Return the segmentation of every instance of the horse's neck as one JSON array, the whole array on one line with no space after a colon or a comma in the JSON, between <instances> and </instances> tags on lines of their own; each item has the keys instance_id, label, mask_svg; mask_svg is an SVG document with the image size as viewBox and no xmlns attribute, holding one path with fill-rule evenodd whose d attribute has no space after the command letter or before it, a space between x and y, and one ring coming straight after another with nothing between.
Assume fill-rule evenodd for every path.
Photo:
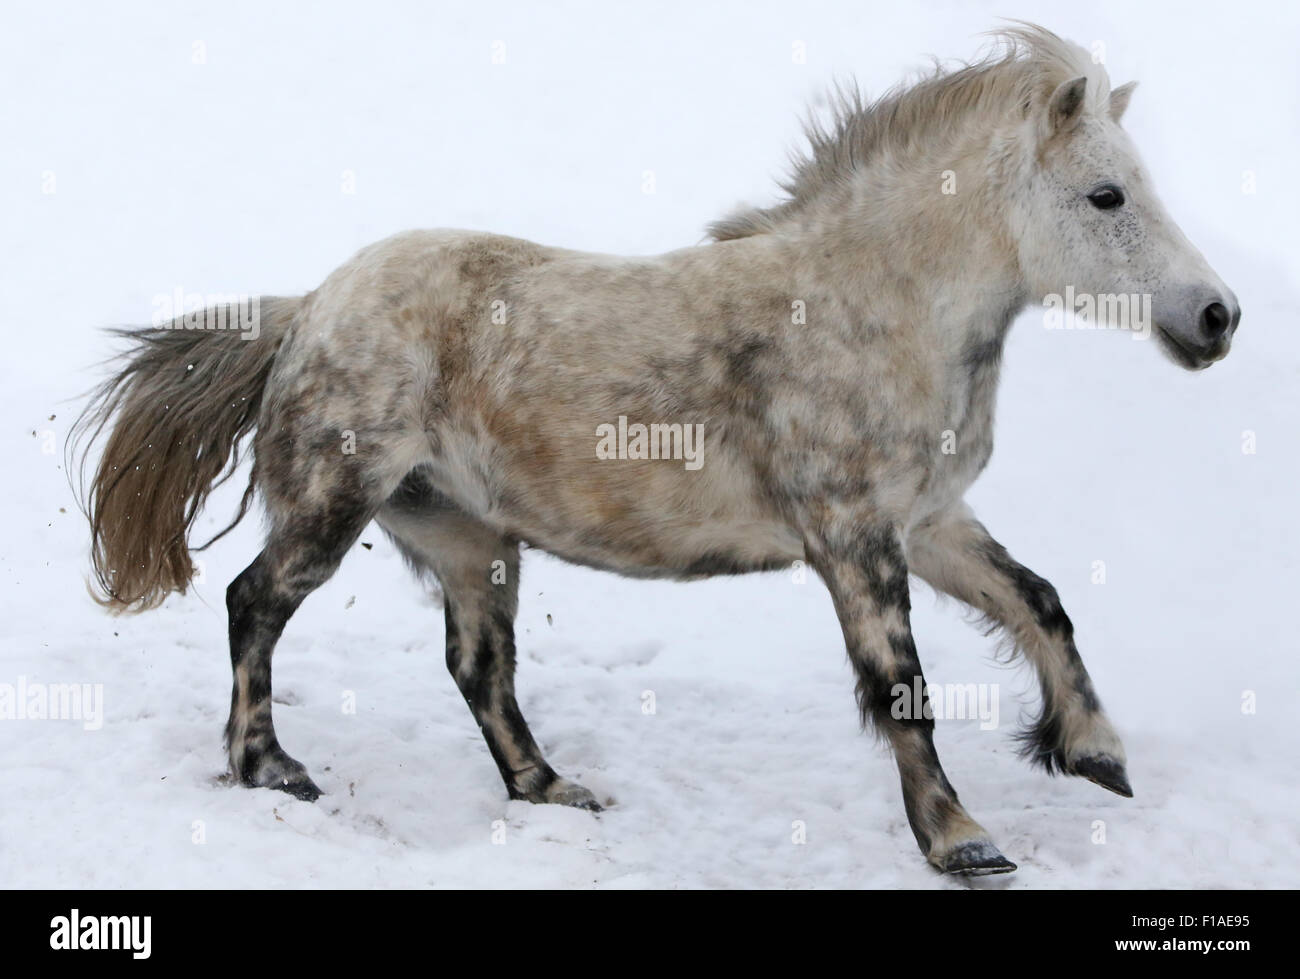
<instances>
[{"instance_id":1,"label":"horse's neck","mask_svg":"<svg viewBox=\"0 0 1300 979\"><path fill-rule=\"evenodd\" d=\"M985 466L992 451L994 414L1004 344L1010 323L1025 306L1028 296L1020 266L1017 245L1007 225L1005 206L987 176L988 147L977 140L952 157L957 174L956 193L946 195L928 179L947 169L932 160L907 168L861 176L863 181L844 195L811 203L803 217L814 254L821 256L825 276L849 311L849 322L883 324L913 356L929 359L930 376L939 380L932 409L954 439L961 464L947 467L948 479L934 490L941 496L959 496ZM867 358L877 357L877 350L863 350Z\"/></svg>"},{"instance_id":2,"label":"horse's neck","mask_svg":"<svg viewBox=\"0 0 1300 979\"><path fill-rule=\"evenodd\" d=\"M999 216L969 201L944 200L936 194L921 199L905 220L906 209L863 208L855 215L846 211L825 220L822 240L813 242L857 323L881 322L883 315L891 330L907 332L933 358L932 369L942 380L937 408L947 426L985 447L991 447L991 430L1002 355L1009 324L1024 307L1026 296L1016 251Z\"/></svg>"},{"instance_id":3,"label":"horse's neck","mask_svg":"<svg viewBox=\"0 0 1300 979\"><path fill-rule=\"evenodd\" d=\"M978 202L944 199L933 193L911 209L902 206L846 208L823 219L811 244L814 253L824 256L827 279L836 283L842 299L864 323L879 319L883 310L900 319L895 328L921 332L944 360L956 367L973 361L981 367L998 360L1009 322L1025 307L1026 294L1016 249L995 206Z\"/></svg>"}]
</instances>

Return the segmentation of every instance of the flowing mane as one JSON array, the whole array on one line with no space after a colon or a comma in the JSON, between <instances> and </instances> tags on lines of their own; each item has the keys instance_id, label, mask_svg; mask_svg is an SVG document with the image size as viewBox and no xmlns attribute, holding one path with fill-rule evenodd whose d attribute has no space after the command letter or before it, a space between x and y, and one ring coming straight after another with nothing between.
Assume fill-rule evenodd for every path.
<instances>
[{"instance_id":1,"label":"flowing mane","mask_svg":"<svg viewBox=\"0 0 1300 979\"><path fill-rule=\"evenodd\" d=\"M770 232L782 223L797 219L810 203L843 188L870 164L909 165L950 145L974 128L988 131L1012 117L1021 118L1036 105L1044 103L1059 84L1082 75L1088 77L1088 102L1093 111L1103 106L1111 88L1105 70L1081 47L1035 25L1024 24L991 33L993 49L979 60L948 69L940 65L915 83L898 85L874 101L867 102L854 82L834 89L828 125L810 117L803 128L809 147L806 153L794 156L790 176L779 184L788 198L768 208L744 207L707 226L709 236L717 242Z\"/></svg>"}]
</instances>

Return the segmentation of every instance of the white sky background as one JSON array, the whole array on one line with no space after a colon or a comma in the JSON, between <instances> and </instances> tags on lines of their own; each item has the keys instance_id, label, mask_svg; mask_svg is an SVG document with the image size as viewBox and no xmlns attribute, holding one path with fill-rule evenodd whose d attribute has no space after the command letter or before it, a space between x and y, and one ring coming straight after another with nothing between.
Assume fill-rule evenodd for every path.
<instances>
[{"instance_id":1,"label":"white sky background","mask_svg":"<svg viewBox=\"0 0 1300 979\"><path fill-rule=\"evenodd\" d=\"M99 327L148 322L154 295L173 291L305 293L359 247L405 227L474 227L584 250L647 254L700 242L704 225L740 202L770 203L804 111L836 77L852 75L873 95L937 57L970 58L1000 14L1034 20L1088 46L1101 41L1113 83L1141 80L1125 120L1171 213L1241 300L1244 315L1231 356L1204 374L1186 375L1128 336L1046 331L1032 310L1013 331L1006 356L995 458L969 500L1015 556L1058 585L1100 693L1128 745L1135 801L1032 772L1012 757L1007 734L941 723L939 750L963 799L1022 870L998 886L1295 884L1297 843L1295 765L1298 349L1300 14L1292 3L735 3L731 4L187 4L33 4L9 9L0 43L0 310L0 445L8 465L0 489L0 679L104 683L108 718L98 733L52 722L0 722L0 885L247 885L954 886L926 870L904 821L892 762L855 731L851 679L825 589L772 575L691 585L630 582L529 556L519 626L521 704L555 765L619 804L602 817L506 803L495 769L442 664L442 624L376 529L291 623L275 665L280 738L330 795L317 806L214 785L229 687L222 592L259 548L255 518L207 553L208 584L142 618L110 620L84 597L86 533L43 432L61 440L108 347ZM1008 723L1026 679L988 664L989 641L918 585L914 626L930 682L1001 682ZM216 495L198 531L224 523L243 485ZM513 843L492 847L488 826L506 817ZM340 716L340 690L358 692L359 716ZM807 847L789 843L793 819L809 823ZM640 714L642 690L657 690L659 714ZM1259 714L1241 714L1244 690L1258 692ZM1110 827L1105 846L1089 840L1095 819ZM1107 584L1091 584L1093 561L1106 561ZM1256 432L1257 454L1241 453L1244 431ZM191 843L194 820L207 826L207 844ZM807 64L792 63L793 42L806 42Z\"/></svg>"}]
</instances>

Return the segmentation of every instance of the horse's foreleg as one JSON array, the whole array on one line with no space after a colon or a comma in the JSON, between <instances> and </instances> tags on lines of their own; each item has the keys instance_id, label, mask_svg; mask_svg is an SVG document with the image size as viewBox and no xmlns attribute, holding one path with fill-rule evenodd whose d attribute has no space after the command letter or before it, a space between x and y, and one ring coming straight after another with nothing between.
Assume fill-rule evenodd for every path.
<instances>
[{"instance_id":1,"label":"horse's foreleg","mask_svg":"<svg viewBox=\"0 0 1300 979\"><path fill-rule=\"evenodd\" d=\"M993 844L987 832L967 814L943 771L933 743L933 721L909 621L908 569L894 528L878 525L862 529L829 530L806 541L809 557L830 590L844 632L848 653L857 676L857 695L864 725L869 722L890 743L899 768L906 813L920 848L930 862L942 871L975 874L1001 873L1016 869Z\"/></svg>"},{"instance_id":2,"label":"horse's foreleg","mask_svg":"<svg viewBox=\"0 0 1300 979\"><path fill-rule=\"evenodd\" d=\"M1123 796L1133 795L1126 775L1124 749L1100 704L1074 642L1072 625L1062 606L1055 587L1013 559L964 506L921 523L909 538L909 559L913 571L938 590L962 600L1008 631L1018 648L1033 665L1040 681L1043 709L1037 722L1022 735L1025 756L1049 772L1059 771L1084 777Z\"/></svg>"}]
</instances>

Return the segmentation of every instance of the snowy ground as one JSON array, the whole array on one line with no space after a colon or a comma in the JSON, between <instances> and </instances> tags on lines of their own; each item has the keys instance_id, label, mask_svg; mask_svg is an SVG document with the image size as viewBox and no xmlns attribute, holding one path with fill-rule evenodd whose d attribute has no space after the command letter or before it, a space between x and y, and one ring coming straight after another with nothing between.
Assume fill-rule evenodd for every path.
<instances>
[{"instance_id":1,"label":"snowy ground","mask_svg":"<svg viewBox=\"0 0 1300 979\"><path fill-rule=\"evenodd\" d=\"M1199 13L1186 3L787 3L702 5L322 5L278 11L260 3L13 7L0 40L3 352L0 399L4 529L0 537L0 683L102 683L104 722L0 721L0 886L228 886L965 887L926 868L906 826L893 761L856 729L850 672L825 588L777 574L687 585L627 581L528 555L519 628L521 704L554 765L614 803L603 815L508 802L486 749L442 663L442 619L376 528L293 620L276 656L277 727L328 795L315 805L223 785L220 734L230 695L222 591L258 549L255 519L206 554L206 584L145 617L110 619L85 596L86 530L67 489L61 442L107 346L97 327L148 321L158 292L306 292L358 247L407 226L473 226L579 248L643 254L699 241L701 226L742 199L769 200L801 107L838 74L878 91L931 54L966 57L998 13L1032 18L1086 44L1102 40L1114 82L1143 80L1127 120L1171 211L1241 299L1245 314L1232 357L1197 377L1178 372L1149 345L1111 334L1046 332L1031 315L1011 334L1001 395L998 451L970 501L1013 553L1058 585L1102 697L1127 742L1135 800L1028 770L1008 743L1028 678L990 663L993 644L917 585L914 626L931 683L999 683L1001 725L940 721L939 750L963 799L1021 870L978 887L1295 886L1298 868L1295 593L1300 526L1295 514L1300 241L1296 231L1300 19L1293 5L1240 2ZM201 524L215 529L239 490L227 486ZM792 64L793 42L806 41L807 64Z\"/></svg>"}]
</instances>

